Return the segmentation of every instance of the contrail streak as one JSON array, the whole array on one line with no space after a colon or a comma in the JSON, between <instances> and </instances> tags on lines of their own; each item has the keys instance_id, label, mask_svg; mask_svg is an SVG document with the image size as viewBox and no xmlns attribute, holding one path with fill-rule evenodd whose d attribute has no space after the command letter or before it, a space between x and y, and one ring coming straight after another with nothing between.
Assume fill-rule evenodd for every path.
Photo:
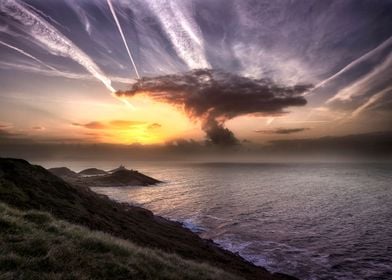
<instances>
[{"instance_id":1,"label":"contrail streak","mask_svg":"<svg viewBox=\"0 0 392 280\"><path fill-rule=\"evenodd\" d=\"M326 105L334 101L338 100L342 101L346 100L351 100L355 96L360 96L365 94L365 92L375 86L375 80L385 77L387 78L390 77L389 71L392 65L392 53L390 53L384 60L381 64L376 67L368 74L364 77L359 79L350 85L340 90L337 94L326 101Z\"/></svg>"},{"instance_id":2,"label":"contrail streak","mask_svg":"<svg viewBox=\"0 0 392 280\"><path fill-rule=\"evenodd\" d=\"M28 72L34 73L38 73L43 75L50 76L61 77L69 79L86 80L90 81L96 78L88 74L82 74L63 71L55 69L57 71L44 69L36 66L4 62L0 61L0 68L5 69L10 69ZM113 76L108 76L112 81L124 84L130 84L135 82L135 80L121 77Z\"/></svg>"},{"instance_id":3,"label":"contrail streak","mask_svg":"<svg viewBox=\"0 0 392 280\"><path fill-rule=\"evenodd\" d=\"M378 46L365 54L362 56L356 59L337 72L328 78L324 80L319 83L305 94L306 95L315 90L323 86L343 73L351 69L360 63L364 62L365 61L370 58L373 54L381 50L387 46L392 43L392 37L390 37Z\"/></svg>"},{"instance_id":4,"label":"contrail streak","mask_svg":"<svg viewBox=\"0 0 392 280\"><path fill-rule=\"evenodd\" d=\"M123 32L122 28L120 24L113 6L111 0L107 0L107 2L109 6L111 12L117 26L128 54L133 66L137 76L140 80L140 76L137 68L135 63L131 52L129 48Z\"/></svg>"},{"instance_id":5,"label":"contrail streak","mask_svg":"<svg viewBox=\"0 0 392 280\"><path fill-rule=\"evenodd\" d=\"M351 113L350 118L355 118L365 110L367 109L374 104L392 90L392 86L389 87L374 95L369 98L366 102Z\"/></svg>"},{"instance_id":6,"label":"contrail streak","mask_svg":"<svg viewBox=\"0 0 392 280\"><path fill-rule=\"evenodd\" d=\"M39 59L32 55L18 48L4 42L0 40L0 44L12 49L24 55L25 56L30 58L39 63L52 70L57 71L57 69L45 63Z\"/></svg>"},{"instance_id":7,"label":"contrail streak","mask_svg":"<svg viewBox=\"0 0 392 280\"><path fill-rule=\"evenodd\" d=\"M35 39L43 45L46 46L49 52L55 55L71 58L82 66L96 78L102 82L113 94L116 90L111 85L111 81L92 60L89 56L80 49L70 40L58 30L35 12L28 9L27 7L15 0L0 0L0 10L26 27L23 30L28 32Z\"/></svg>"},{"instance_id":8,"label":"contrail streak","mask_svg":"<svg viewBox=\"0 0 392 280\"><path fill-rule=\"evenodd\" d=\"M146 1L150 8L156 15L160 21L162 27L168 36L179 57L187 64L190 69L199 68L209 68L211 67L205 56L204 42L200 31L197 25L191 17L189 17L183 7L175 1L164 1Z\"/></svg>"}]
</instances>

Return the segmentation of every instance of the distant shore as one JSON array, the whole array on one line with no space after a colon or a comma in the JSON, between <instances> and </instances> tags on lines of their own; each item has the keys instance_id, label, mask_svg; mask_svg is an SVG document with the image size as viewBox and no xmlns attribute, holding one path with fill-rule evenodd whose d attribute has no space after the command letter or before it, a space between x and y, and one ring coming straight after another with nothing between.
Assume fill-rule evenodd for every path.
<instances>
[{"instance_id":1,"label":"distant shore","mask_svg":"<svg viewBox=\"0 0 392 280\"><path fill-rule=\"evenodd\" d=\"M107 171L101 169L93 168L88 168L83 170L78 173L72 170L67 167L61 167L49 168L48 171L55 175L72 184L88 187L96 187L129 186L145 186L157 184L161 182L161 181L141 173L136 170L128 169L120 164L120 167Z\"/></svg>"},{"instance_id":2,"label":"distant shore","mask_svg":"<svg viewBox=\"0 0 392 280\"><path fill-rule=\"evenodd\" d=\"M174 222L159 216L154 215L151 211L124 203L118 203L103 195L98 194L85 187L75 186L66 182L39 166L34 166L23 160L0 158L0 202L24 210L33 210L48 211L56 218L89 228L96 231L101 231L132 242L139 246L160 250L164 252L173 253L185 259L208 264L244 279L288 280L298 279L288 275L277 273L272 273L245 260L237 254L224 250L211 240L204 240L178 222Z\"/></svg>"}]
</instances>

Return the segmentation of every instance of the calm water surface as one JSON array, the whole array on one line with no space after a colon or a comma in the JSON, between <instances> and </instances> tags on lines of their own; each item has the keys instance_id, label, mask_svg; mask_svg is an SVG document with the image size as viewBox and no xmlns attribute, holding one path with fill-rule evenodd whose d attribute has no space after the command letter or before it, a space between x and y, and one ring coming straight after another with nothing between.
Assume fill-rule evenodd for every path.
<instances>
[{"instance_id":1,"label":"calm water surface","mask_svg":"<svg viewBox=\"0 0 392 280\"><path fill-rule=\"evenodd\" d=\"M162 216L183 222L185 226L206 238L212 239L223 247L239 254L248 260L269 270L282 272L296 276L302 279L392 279L392 165L383 163L359 164L337 163L319 164L245 164L223 163L149 163L133 162L126 165L166 182L155 186L143 187L97 188L93 190L107 195L118 201L127 202L145 207ZM108 169L115 167L119 163L43 163L46 167L67 165L75 170L93 166Z\"/></svg>"}]
</instances>

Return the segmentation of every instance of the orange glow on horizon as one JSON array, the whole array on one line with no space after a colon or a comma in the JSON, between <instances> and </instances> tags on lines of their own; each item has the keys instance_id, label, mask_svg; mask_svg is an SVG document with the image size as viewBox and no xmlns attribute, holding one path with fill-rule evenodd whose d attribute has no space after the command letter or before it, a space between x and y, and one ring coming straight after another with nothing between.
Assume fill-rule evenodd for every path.
<instances>
[{"instance_id":1,"label":"orange glow on horizon","mask_svg":"<svg viewBox=\"0 0 392 280\"><path fill-rule=\"evenodd\" d=\"M86 102L81 106L74 106L73 113L78 116L77 121L73 121L68 127L76 137L80 136L89 138L88 141L103 143L122 144L140 144L144 145L157 144L162 144L175 139L181 138L190 139L199 139L203 138L204 134L201 130L199 124L190 120L180 109L168 104L155 101L144 95L138 95L131 98L122 97L105 104L105 107L95 102L90 103ZM99 120L96 119L96 115L100 116Z\"/></svg>"}]
</instances>

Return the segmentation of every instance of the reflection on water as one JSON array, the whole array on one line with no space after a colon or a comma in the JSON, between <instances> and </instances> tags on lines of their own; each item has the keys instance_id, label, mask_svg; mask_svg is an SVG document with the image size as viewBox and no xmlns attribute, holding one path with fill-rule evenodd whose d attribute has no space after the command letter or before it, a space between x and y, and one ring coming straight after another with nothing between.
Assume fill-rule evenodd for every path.
<instances>
[{"instance_id":1,"label":"reflection on water","mask_svg":"<svg viewBox=\"0 0 392 280\"><path fill-rule=\"evenodd\" d=\"M203 237L213 239L222 246L234 252L238 252L247 259L270 270L288 273L303 279L392 279L392 169L390 164L224 164L173 164L141 163L128 164L129 168L138 169L142 172L166 182L156 186L117 188L95 188L96 191L108 195L114 199L139 205L149 209L162 216L184 222L185 226L197 232ZM118 163L79 163L67 165L77 170L92 166L109 169L115 167ZM46 163L52 167L56 163Z\"/></svg>"}]
</instances>

